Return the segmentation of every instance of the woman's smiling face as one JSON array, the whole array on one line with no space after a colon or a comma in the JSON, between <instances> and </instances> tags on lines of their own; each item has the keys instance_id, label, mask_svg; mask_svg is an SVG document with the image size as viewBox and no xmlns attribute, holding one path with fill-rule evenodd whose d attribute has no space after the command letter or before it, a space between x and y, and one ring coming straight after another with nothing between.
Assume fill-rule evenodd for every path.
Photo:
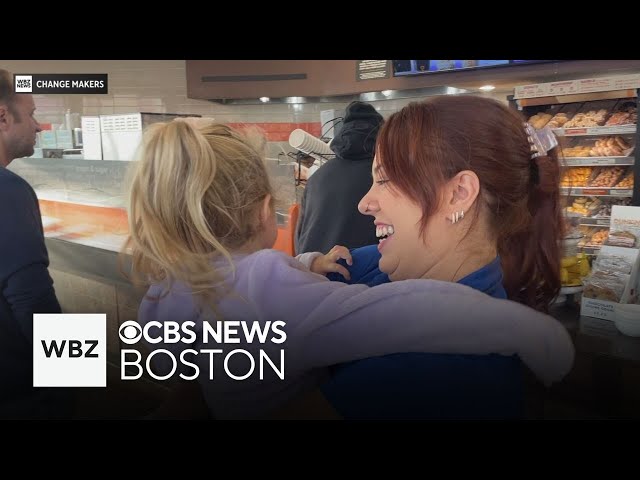
<instances>
[{"instance_id":1,"label":"woman's smiling face","mask_svg":"<svg viewBox=\"0 0 640 480\"><path fill-rule=\"evenodd\" d=\"M445 232L449 224L446 219L446 214L439 207L428 221L423 236L420 232L420 224L423 214L421 207L406 195L396 189L387 178L376 156L372 168L373 184L369 191L361 200L358 207L362 214L373 216L377 234L380 240L378 248L382 256L379 263L380 270L388 274L391 280L415 279L424 277L433 266L452 246L448 244Z\"/></svg>"}]
</instances>

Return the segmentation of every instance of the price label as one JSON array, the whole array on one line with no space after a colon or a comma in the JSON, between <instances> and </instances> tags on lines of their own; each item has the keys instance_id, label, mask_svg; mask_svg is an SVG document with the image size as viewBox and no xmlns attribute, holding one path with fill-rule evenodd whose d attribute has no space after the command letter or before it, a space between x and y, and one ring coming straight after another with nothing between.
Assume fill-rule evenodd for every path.
<instances>
[{"instance_id":1,"label":"price label","mask_svg":"<svg viewBox=\"0 0 640 480\"><path fill-rule=\"evenodd\" d=\"M582 135L586 135L587 133L587 129L585 128L565 128L564 131L564 136Z\"/></svg>"},{"instance_id":2,"label":"price label","mask_svg":"<svg viewBox=\"0 0 640 480\"><path fill-rule=\"evenodd\" d=\"M611 189L610 191L610 195L615 196L629 197L633 196L633 190L629 189Z\"/></svg>"},{"instance_id":3,"label":"price label","mask_svg":"<svg viewBox=\"0 0 640 480\"><path fill-rule=\"evenodd\" d=\"M608 194L608 190L604 189L582 189L581 193L583 194L581 195L592 195L597 196L602 195L606 195Z\"/></svg>"},{"instance_id":4,"label":"price label","mask_svg":"<svg viewBox=\"0 0 640 480\"><path fill-rule=\"evenodd\" d=\"M599 165L612 165L616 163L616 159L614 158L597 158L592 161L592 163Z\"/></svg>"}]
</instances>

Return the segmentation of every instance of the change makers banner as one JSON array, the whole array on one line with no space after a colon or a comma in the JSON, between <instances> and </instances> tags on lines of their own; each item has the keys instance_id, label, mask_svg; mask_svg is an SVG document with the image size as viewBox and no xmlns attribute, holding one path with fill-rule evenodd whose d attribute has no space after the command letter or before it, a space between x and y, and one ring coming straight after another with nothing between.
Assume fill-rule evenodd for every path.
<instances>
[{"instance_id":1,"label":"change makers banner","mask_svg":"<svg viewBox=\"0 0 640 480\"><path fill-rule=\"evenodd\" d=\"M16 93L51 94L108 94L108 74L14 74L14 85Z\"/></svg>"}]
</instances>

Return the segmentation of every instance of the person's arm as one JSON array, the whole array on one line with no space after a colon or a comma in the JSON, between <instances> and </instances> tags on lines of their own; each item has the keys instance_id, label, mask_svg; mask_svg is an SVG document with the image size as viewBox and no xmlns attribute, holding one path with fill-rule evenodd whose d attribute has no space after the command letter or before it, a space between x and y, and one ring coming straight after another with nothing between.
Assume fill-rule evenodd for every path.
<instances>
[{"instance_id":1,"label":"person's arm","mask_svg":"<svg viewBox=\"0 0 640 480\"><path fill-rule=\"evenodd\" d=\"M287 325L287 340L285 344L289 372L303 371L373 356L402 352L413 352L518 355L546 384L564 377L572 367L574 351L571 339L562 325L555 319L515 302L493 298L464 285L431 280L410 280L389 283L372 288L327 281L318 275L310 275L306 269L292 258L274 251L265 251L254 259L248 287L254 303L261 306L261 314L268 320L283 320Z\"/></svg>"},{"instance_id":2,"label":"person's arm","mask_svg":"<svg viewBox=\"0 0 640 480\"><path fill-rule=\"evenodd\" d=\"M0 186L0 221L5 227L0 235L0 286L2 293L23 333L31 341L32 337L33 313L60 313L61 309L55 294L53 283L48 271L49 262L45 244L41 218L35 196L28 186L19 181L3 182Z\"/></svg>"}]
</instances>

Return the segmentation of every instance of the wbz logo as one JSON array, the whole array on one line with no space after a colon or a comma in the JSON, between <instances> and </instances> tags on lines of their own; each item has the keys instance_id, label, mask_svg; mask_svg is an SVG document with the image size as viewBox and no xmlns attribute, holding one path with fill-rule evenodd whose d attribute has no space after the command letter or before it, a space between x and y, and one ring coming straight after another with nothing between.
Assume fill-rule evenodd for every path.
<instances>
[{"instance_id":1,"label":"wbz logo","mask_svg":"<svg viewBox=\"0 0 640 480\"><path fill-rule=\"evenodd\" d=\"M83 344L91 346L84 354L82 348L83 342L79 340L68 340L68 356L71 358L83 357L92 358L99 358L98 354L92 352L98 344L98 340L85 340ZM65 350L65 345L67 344L67 340L62 340L61 345L54 339L48 346L45 340L41 340L41 342L47 358L50 358L52 354L59 358L63 357Z\"/></svg>"},{"instance_id":2,"label":"wbz logo","mask_svg":"<svg viewBox=\"0 0 640 480\"><path fill-rule=\"evenodd\" d=\"M38 387L106 387L106 314L34 314L33 333L33 386Z\"/></svg>"},{"instance_id":3,"label":"wbz logo","mask_svg":"<svg viewBox=\"0 0 640 480\"><path fill-rule=\"evenodd\" d=\"M15 93L32 93L33 89L32 82L32 75L14 75L15 83Z\"/></svg>"}]
</instances>

